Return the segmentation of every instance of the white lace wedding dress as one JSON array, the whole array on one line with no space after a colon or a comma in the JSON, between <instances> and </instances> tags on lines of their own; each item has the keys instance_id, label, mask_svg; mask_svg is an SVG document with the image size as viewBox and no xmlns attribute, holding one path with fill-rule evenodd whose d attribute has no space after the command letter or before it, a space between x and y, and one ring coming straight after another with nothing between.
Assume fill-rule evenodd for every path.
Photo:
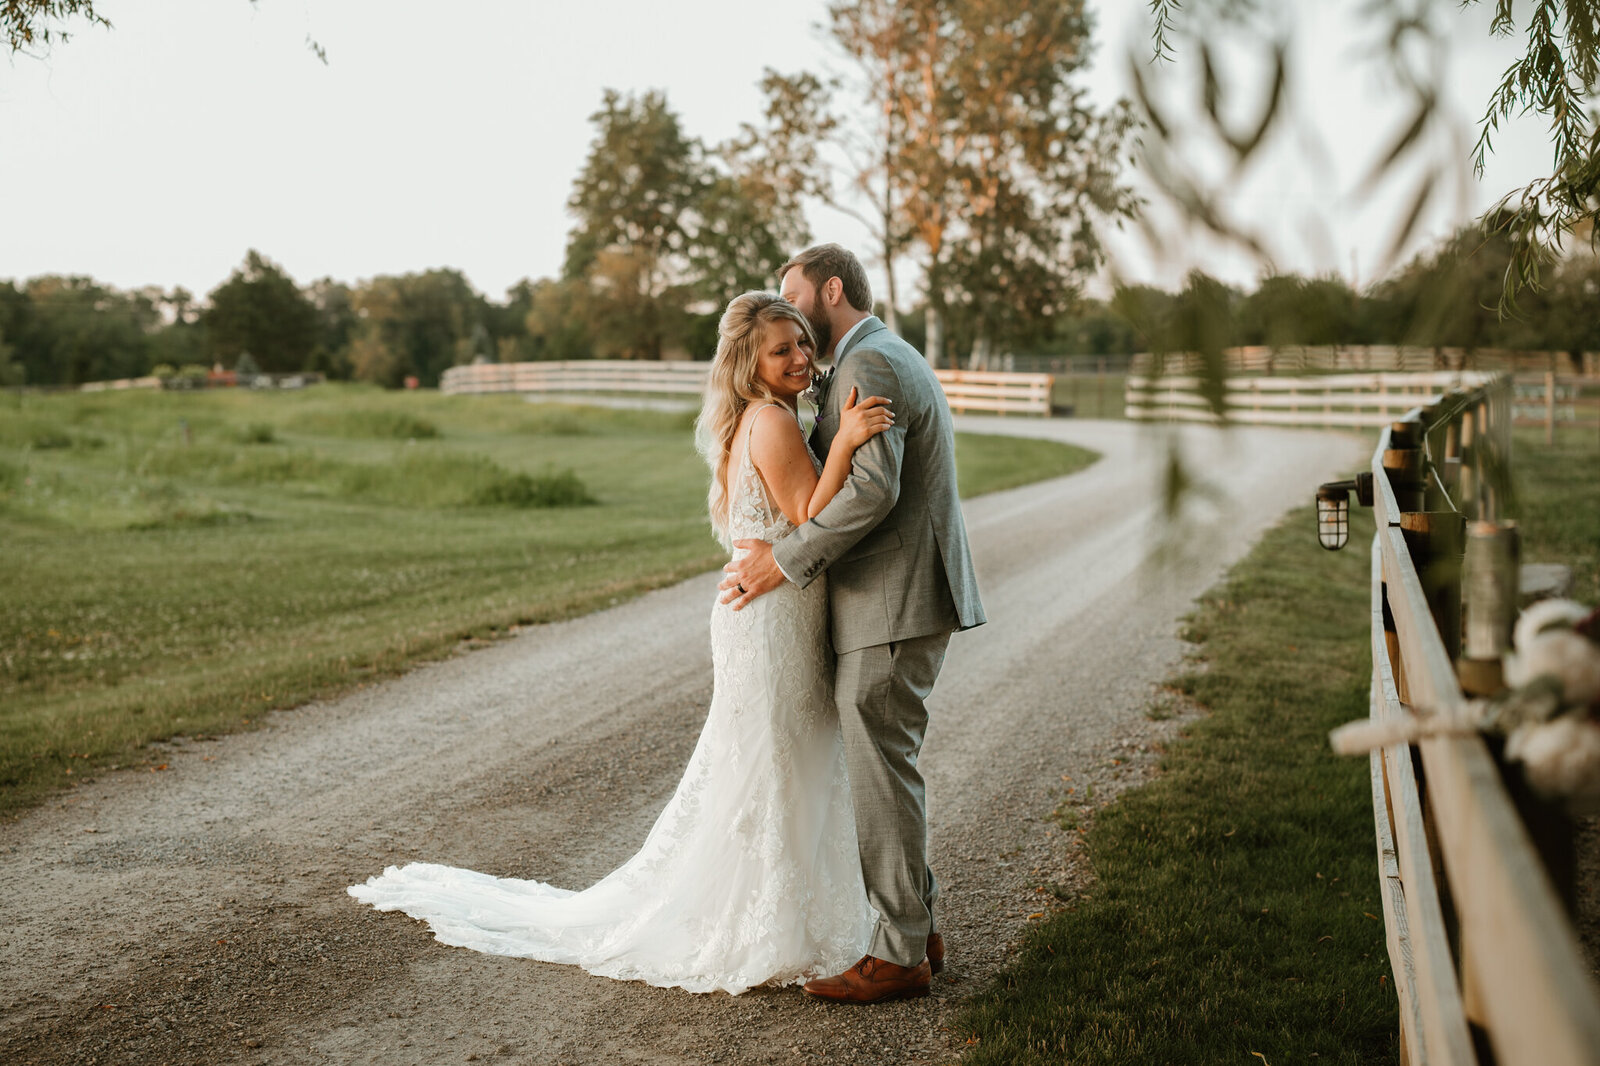
<instances>
[{"instance_id":1,"label":"white lace wedding dress","mask_svg":"<svg viewBox=\"0 0 1600 1066\"><path fill-rule=\"evenodd\" d=\"M583 892L423 862L394 867L347 892L380 910L398 910L428 923L438 941L482 952L576 965L598 975L704 992L720 989L735 994L762 984L786 984L842 971L864 954L877 916L866 900L832 689L825 582L821 578L802 590L788 583L736 613L718 603L710 614L715 686L708 717L682 780L636 855ZM770 501L748 454L748 435L730 487L730 539L777 540L796 528Z\"/></svg>"}]
</instances>

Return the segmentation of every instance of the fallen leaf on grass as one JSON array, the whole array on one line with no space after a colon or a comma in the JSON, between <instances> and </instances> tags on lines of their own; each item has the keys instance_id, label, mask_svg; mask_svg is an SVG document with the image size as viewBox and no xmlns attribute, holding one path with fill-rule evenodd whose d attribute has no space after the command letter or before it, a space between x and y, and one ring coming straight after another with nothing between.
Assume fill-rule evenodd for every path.
<instances>
[{"instance_id":1,"label":"fallen leaf on grass","mask_svg":"<svg viewBox=\"0 0 1600 1066\"><path fill-rule=\"evenodd\" d=\"M1255 1051L1250 1051L1251 1055L1260 1059L1264 1066L1270 1066L1270 1064L1263 1054Z\"/></svg>"},{"instance_id":2,"label":"fallen leaf on grass","mask_svg":"<svg viewBox=\"0 0 1600 1066\"><path fill-rule=\"evenodd\" d=\"M1378 916L1369 912L1362 912L1364 916L1370 919L1375 920L1381 920Z\"/></svg>"}]
</instances>

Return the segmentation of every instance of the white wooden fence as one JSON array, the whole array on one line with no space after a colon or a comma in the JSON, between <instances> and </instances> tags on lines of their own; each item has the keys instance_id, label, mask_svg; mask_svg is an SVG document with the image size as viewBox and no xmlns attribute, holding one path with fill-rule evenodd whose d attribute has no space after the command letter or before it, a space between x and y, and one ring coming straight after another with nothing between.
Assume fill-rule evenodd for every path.
<instances>
[{"instance_id":1,"label":"white wooden fence","mask_svg":"<svg viewBox=\"0 0 1600 1066\"><path fill-rule=\"evenodd\" d=\"M1600 351L1571 354L1564 352L1480 348L1474 349L1401 345L1347 345L1289 346L1244 346L1224 349L1221 353L1229 373L1258 374L1297 374L1310 372L1423 371L1475 369L1481 370L1556 371L1566 364L1577 374L1591 377L1600 376ZM1196 353L1168 353L1158 358L1149 352L1133 355L1133 372L1147 375L1159 367L1166 374L1188 374L1201 372L1205 361Z\"/></svg>"},{"instance_id":2,"label":"white wooden fence","mask_svg":"<svg viewBox=\"0 0 1600 1066\"><path fill-rule=\"evenodd\" d=\"M1600 999L1574 930L1529 827L1484 737L1474 734L1434 736L1381 749L1370 756L1383 918L1400 1009L1401 1063L1459 1066L1597 1066L1600 1062ZM1461 558L1470 517L1472 537L1497 535L1510 444L1511 394L1505 375L1420 407L1382 431L1371 461L1377 529L1372 546L1371 640L1373 663L1370 714L1380 722L1410 717L1417 706L1445 716L1460 713L1465 696L1459 678L1480 677L1485 666L1498 673L1499 661L1469 658L1462 644L1462 614L1491 610L1491 599L1462 601Z\"/></svg>"},{"instance_id":3,"label":"white wooden fence","mask_svg":"<svg viewBox=\"0 0 1600 1066\"><path fill-rule=\"evenodd\" d=\"M1235 423L1362 428L1385 425L1412 408L1435 404L1448 391L1485 385L1494 375L1479 371L1448 371L1444 372L1347 374L1298 377L1227 377L1223 397L1226 419ZM1125 414L1129 419L1147 421L1185 421L1214 423L1220 421L1203 392L1202 377L1164 375L1156 377L1130 376L1125 387Z\"/></svg>"},{"instance_id":4,"label":"white wooden fence","mask_svg":"<svg viewBox=\"0 0 1600 1066\"><path fill-rule=\"evenodd\" d=\"M565 361L478 364L448 368L441 377L440 390L446 394L510 392L532 394L557 393L616 393L698 395L703 391L708 364L699 362L577 360Z\"/></svg>"},{"instance_id":5,"label":"white wooden fence","mask_svg":"<svg viewBox=\"0 0 1600 1066\"><path fill-rule=\"evenodd\" d=\"M583 394L698 395L703 391L708 364L703 362L593 361L541 362L460 366L446 370L441 380L441 391L447 394L510 392L533 394ZM1049 415L1052 375L1041 374L936 370L952 410Z\"/></svg>"},{"instance_id":6,"label":"white wooden fence","mask_svg":"<svg viewBox=\"0 0 1600 1066\"><path fill-rule=\"evenodd\" d=\"M983 411L1003 414L1018 413L1048 416L1051 412L1051 392L1054 380L1052 375L1040 373L990 372L955 370L935 370L936 374L943 388L952 411Z\"/></svg>"}]
</instances>

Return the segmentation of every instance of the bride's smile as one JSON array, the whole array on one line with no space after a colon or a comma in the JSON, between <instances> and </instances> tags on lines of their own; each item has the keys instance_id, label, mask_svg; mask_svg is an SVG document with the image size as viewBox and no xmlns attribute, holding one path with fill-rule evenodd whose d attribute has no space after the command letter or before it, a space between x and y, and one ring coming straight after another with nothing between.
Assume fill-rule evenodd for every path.
<instances>
[{"instance_id":1,"label":"bride's smile","mask_svg":"<svg viewBox=\"0 0 1600 1066\"><path fill-rule=\"evenodd\" d=\"M767 326L756 364L756 378L779 400L792 400L811 386L813 373L813 351L810 341L799 324L791 319L780 319Z\"/></svg>"}]
</instances>

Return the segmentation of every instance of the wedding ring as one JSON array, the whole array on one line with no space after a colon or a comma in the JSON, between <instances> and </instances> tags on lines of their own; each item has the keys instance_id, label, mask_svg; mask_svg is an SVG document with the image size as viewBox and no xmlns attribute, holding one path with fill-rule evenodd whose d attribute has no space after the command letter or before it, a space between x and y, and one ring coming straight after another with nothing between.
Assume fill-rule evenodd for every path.
<instances>
[{"instance_id":1,"label":"wedding ring","mask_svg":"<svg viewBox=\"0 0 1600 1066\"><path fill-rule=\"evenodd\" d=\"M742 584L736 584L736 588L738 592L742 595L748 595L747 591Z\"/></svg>"}]
</instances>

